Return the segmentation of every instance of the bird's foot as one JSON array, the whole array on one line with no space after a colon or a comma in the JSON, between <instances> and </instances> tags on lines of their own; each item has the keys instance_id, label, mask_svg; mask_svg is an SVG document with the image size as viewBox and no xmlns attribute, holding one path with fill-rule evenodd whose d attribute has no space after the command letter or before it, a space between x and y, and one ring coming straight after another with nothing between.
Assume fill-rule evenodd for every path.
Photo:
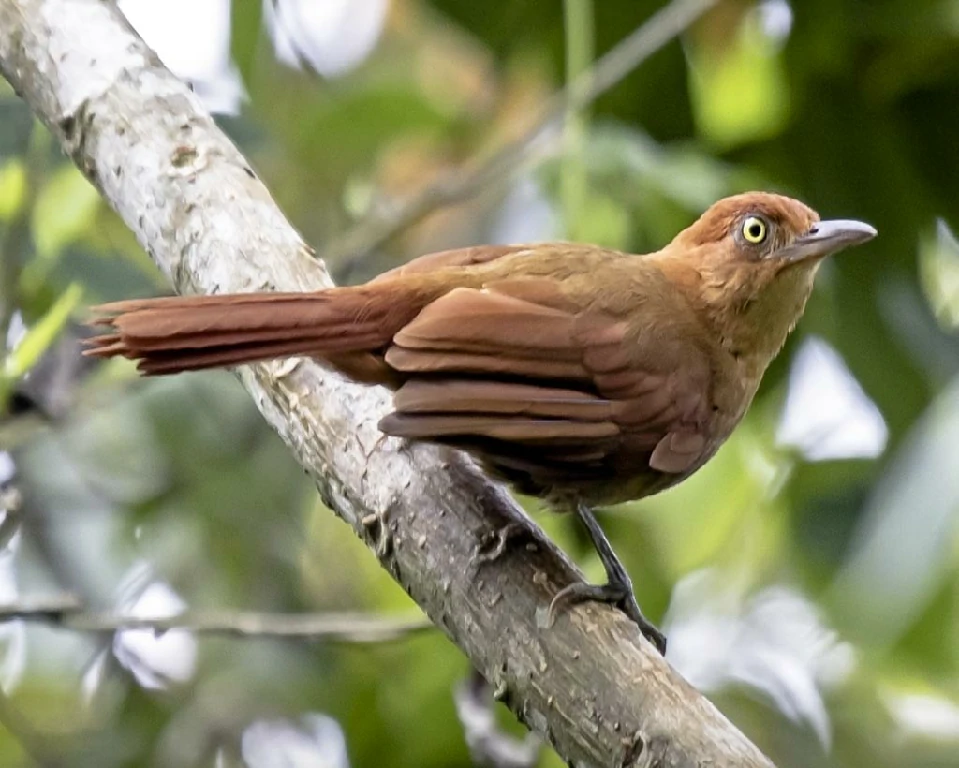
<instances>
[{"instance_id":1,"label":"bird's foot","mask_svg":"<svg viewBox=\"0 0 959 768\"><path fill-rule=\"evenodd\" d=\"M521 523L516 521L511 521L502 526L487 532L477 546L471 558L471 566L476 568L496 560L504 554L510 544L529 538L529 529Z\"/></svg>"},{"instance_id":2,"label":"bird's foot","mask_svg":"<svg viewBox=\"0 0 959 768\"><path fill-rule=\"evenodd\" d=\"M611 603L619 607L640 629L643 635L664 655L666 650L666 639L664 634L645 618L636 600L631 581L627 572L598 523L591 508L584 503L580 502L574 505L574 510L587 531L605 568L607 576L607 583L602 585L593 585L580 582L567 586L555 596L550 606L549 615L551 622L555 606L562 603L573 603L589 600Z\"/></svg>"},{"instance_id":3,"label":"bird's foot","mask_svg":"<svg viewBox=\"0 0 959 768\"><path fill-rule=\"evenodd\" d=\"M665 635L645 617L640 608L629 583L610 582L600 585L578 582L565 587L556 594L550 603L547 622L551 625L558 610L586 601L596 601L614 605L622 610L640 629L645 638L655 646L661 655L665 656L667 641Z\"/></svg>"}]
</instances>

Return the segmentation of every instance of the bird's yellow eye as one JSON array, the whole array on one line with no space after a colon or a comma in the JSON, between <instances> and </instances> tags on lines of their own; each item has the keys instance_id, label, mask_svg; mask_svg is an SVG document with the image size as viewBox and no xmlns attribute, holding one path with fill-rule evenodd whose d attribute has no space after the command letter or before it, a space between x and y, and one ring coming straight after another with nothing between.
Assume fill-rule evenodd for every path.
<instances>
[{"instance_id":1,"label":"bird's yellow eye","mask_svg":"<svg viewBox=\"0 0 959 768\"><path fill-rule=\"evenodd\" d=\"M742 229L742 235L747 242L753 244L760 244L767 238L768 228L765 220L758 216L750 215L743 220Z\"/></svg>"}]
</instances>

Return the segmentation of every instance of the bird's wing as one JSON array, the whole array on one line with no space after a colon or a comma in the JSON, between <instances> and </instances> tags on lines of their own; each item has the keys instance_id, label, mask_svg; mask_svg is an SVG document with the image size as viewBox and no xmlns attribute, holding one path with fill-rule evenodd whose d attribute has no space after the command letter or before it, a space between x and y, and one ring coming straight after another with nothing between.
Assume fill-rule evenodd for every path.
<instances>
[{"instance_id":1,"label":"bird's wing","mask_svg":"<svg viewBox=\"0 0 959 768\"><path fill-rule=\"evenodd\" d=\"M482 245L454 249L423 255L379 275L370 282L374 283L387 279L435 271L452 267L466 267L488 263L522 251L529 250L529 246L521 245Z\"/></svg>"},{"instance_id":2,"label":"bird's wing","mask_svg":"<svg viewBox=\"0 0 959 768\"><path fill-rule=\"evenodd\" d=\"M501 469L565 478L630 470L620 463L639 461L660 472L680 474L694 467L707 447L704 426L709 410L709 365L698 351L689 350L682 371L642 353L630 339L626 323L599 310L575 311L546 280L502 280L480 289L457 288L428 305L416 318L395 335L384 359L407 379L395 394L394 411L380 423L386 434L444 442L481 453Z\"/></svg>"},{"instance_id":3,"label":"bird's wing","mask_svg":"<svg viewBox=\"0 0 959 768\"><path fill-rule=\"evenodd\" d=\"M471 246L423 255L379 275L370 282L375 283L395 278L459 268L487 265L512 256L522 260L528 255L536 255L541 262L544 249L548 249L564 260L572 256L580 258L602 258L605 253L614 253L588 244L560 242L562 243L542 243L531 245L485 245Z\"/></svg>"}]
</instances>

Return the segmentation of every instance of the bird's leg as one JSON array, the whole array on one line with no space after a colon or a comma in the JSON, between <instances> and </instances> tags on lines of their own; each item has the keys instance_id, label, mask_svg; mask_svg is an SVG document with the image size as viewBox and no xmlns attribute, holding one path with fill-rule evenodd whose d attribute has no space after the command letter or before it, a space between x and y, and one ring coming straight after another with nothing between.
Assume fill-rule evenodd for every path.
<instances>
[{"instance_id":1,"label":"bird's leg","mask_svg":"<svg viewBox=\"0 0 959 768\"><path fill-rule=\"evenodd\" d=\"M666 636L645 618L636 600L630 578L595 517L592 509L582 502L577 502L573 510L585 527L607 573L607 583L600 585L579 582L568 585L553 597L549 611L551 618L555 613L556 609L564 604L572 604L587 600L593 600L615 604L623 610L639 627L646 638L655 645L661 654L665 655L666 645Z\"/></svg>"}]
</instances>

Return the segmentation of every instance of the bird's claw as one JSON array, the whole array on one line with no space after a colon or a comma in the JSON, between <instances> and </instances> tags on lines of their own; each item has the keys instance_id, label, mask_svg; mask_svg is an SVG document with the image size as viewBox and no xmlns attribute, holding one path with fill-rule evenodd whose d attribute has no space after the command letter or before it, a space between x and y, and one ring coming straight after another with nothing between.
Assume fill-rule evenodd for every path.
<instances>
[{"instance_id":1,"label":"bird's claw","mask_svg":"<svg viewBox=\"0 0 959 768\"><path fill-rule=\"evenodd\" d=\"M644 616L632 591L626 584L610 583L599 585L580 582L576 582L566 586L555 595L550 604L547 617L547 626L551 626L558 610L585 601L596 601L614 605L622 610L640 629L644 637L654 645L661 655L665 656L667 643L666 636Z\"/></svg>"}]
</instances>

